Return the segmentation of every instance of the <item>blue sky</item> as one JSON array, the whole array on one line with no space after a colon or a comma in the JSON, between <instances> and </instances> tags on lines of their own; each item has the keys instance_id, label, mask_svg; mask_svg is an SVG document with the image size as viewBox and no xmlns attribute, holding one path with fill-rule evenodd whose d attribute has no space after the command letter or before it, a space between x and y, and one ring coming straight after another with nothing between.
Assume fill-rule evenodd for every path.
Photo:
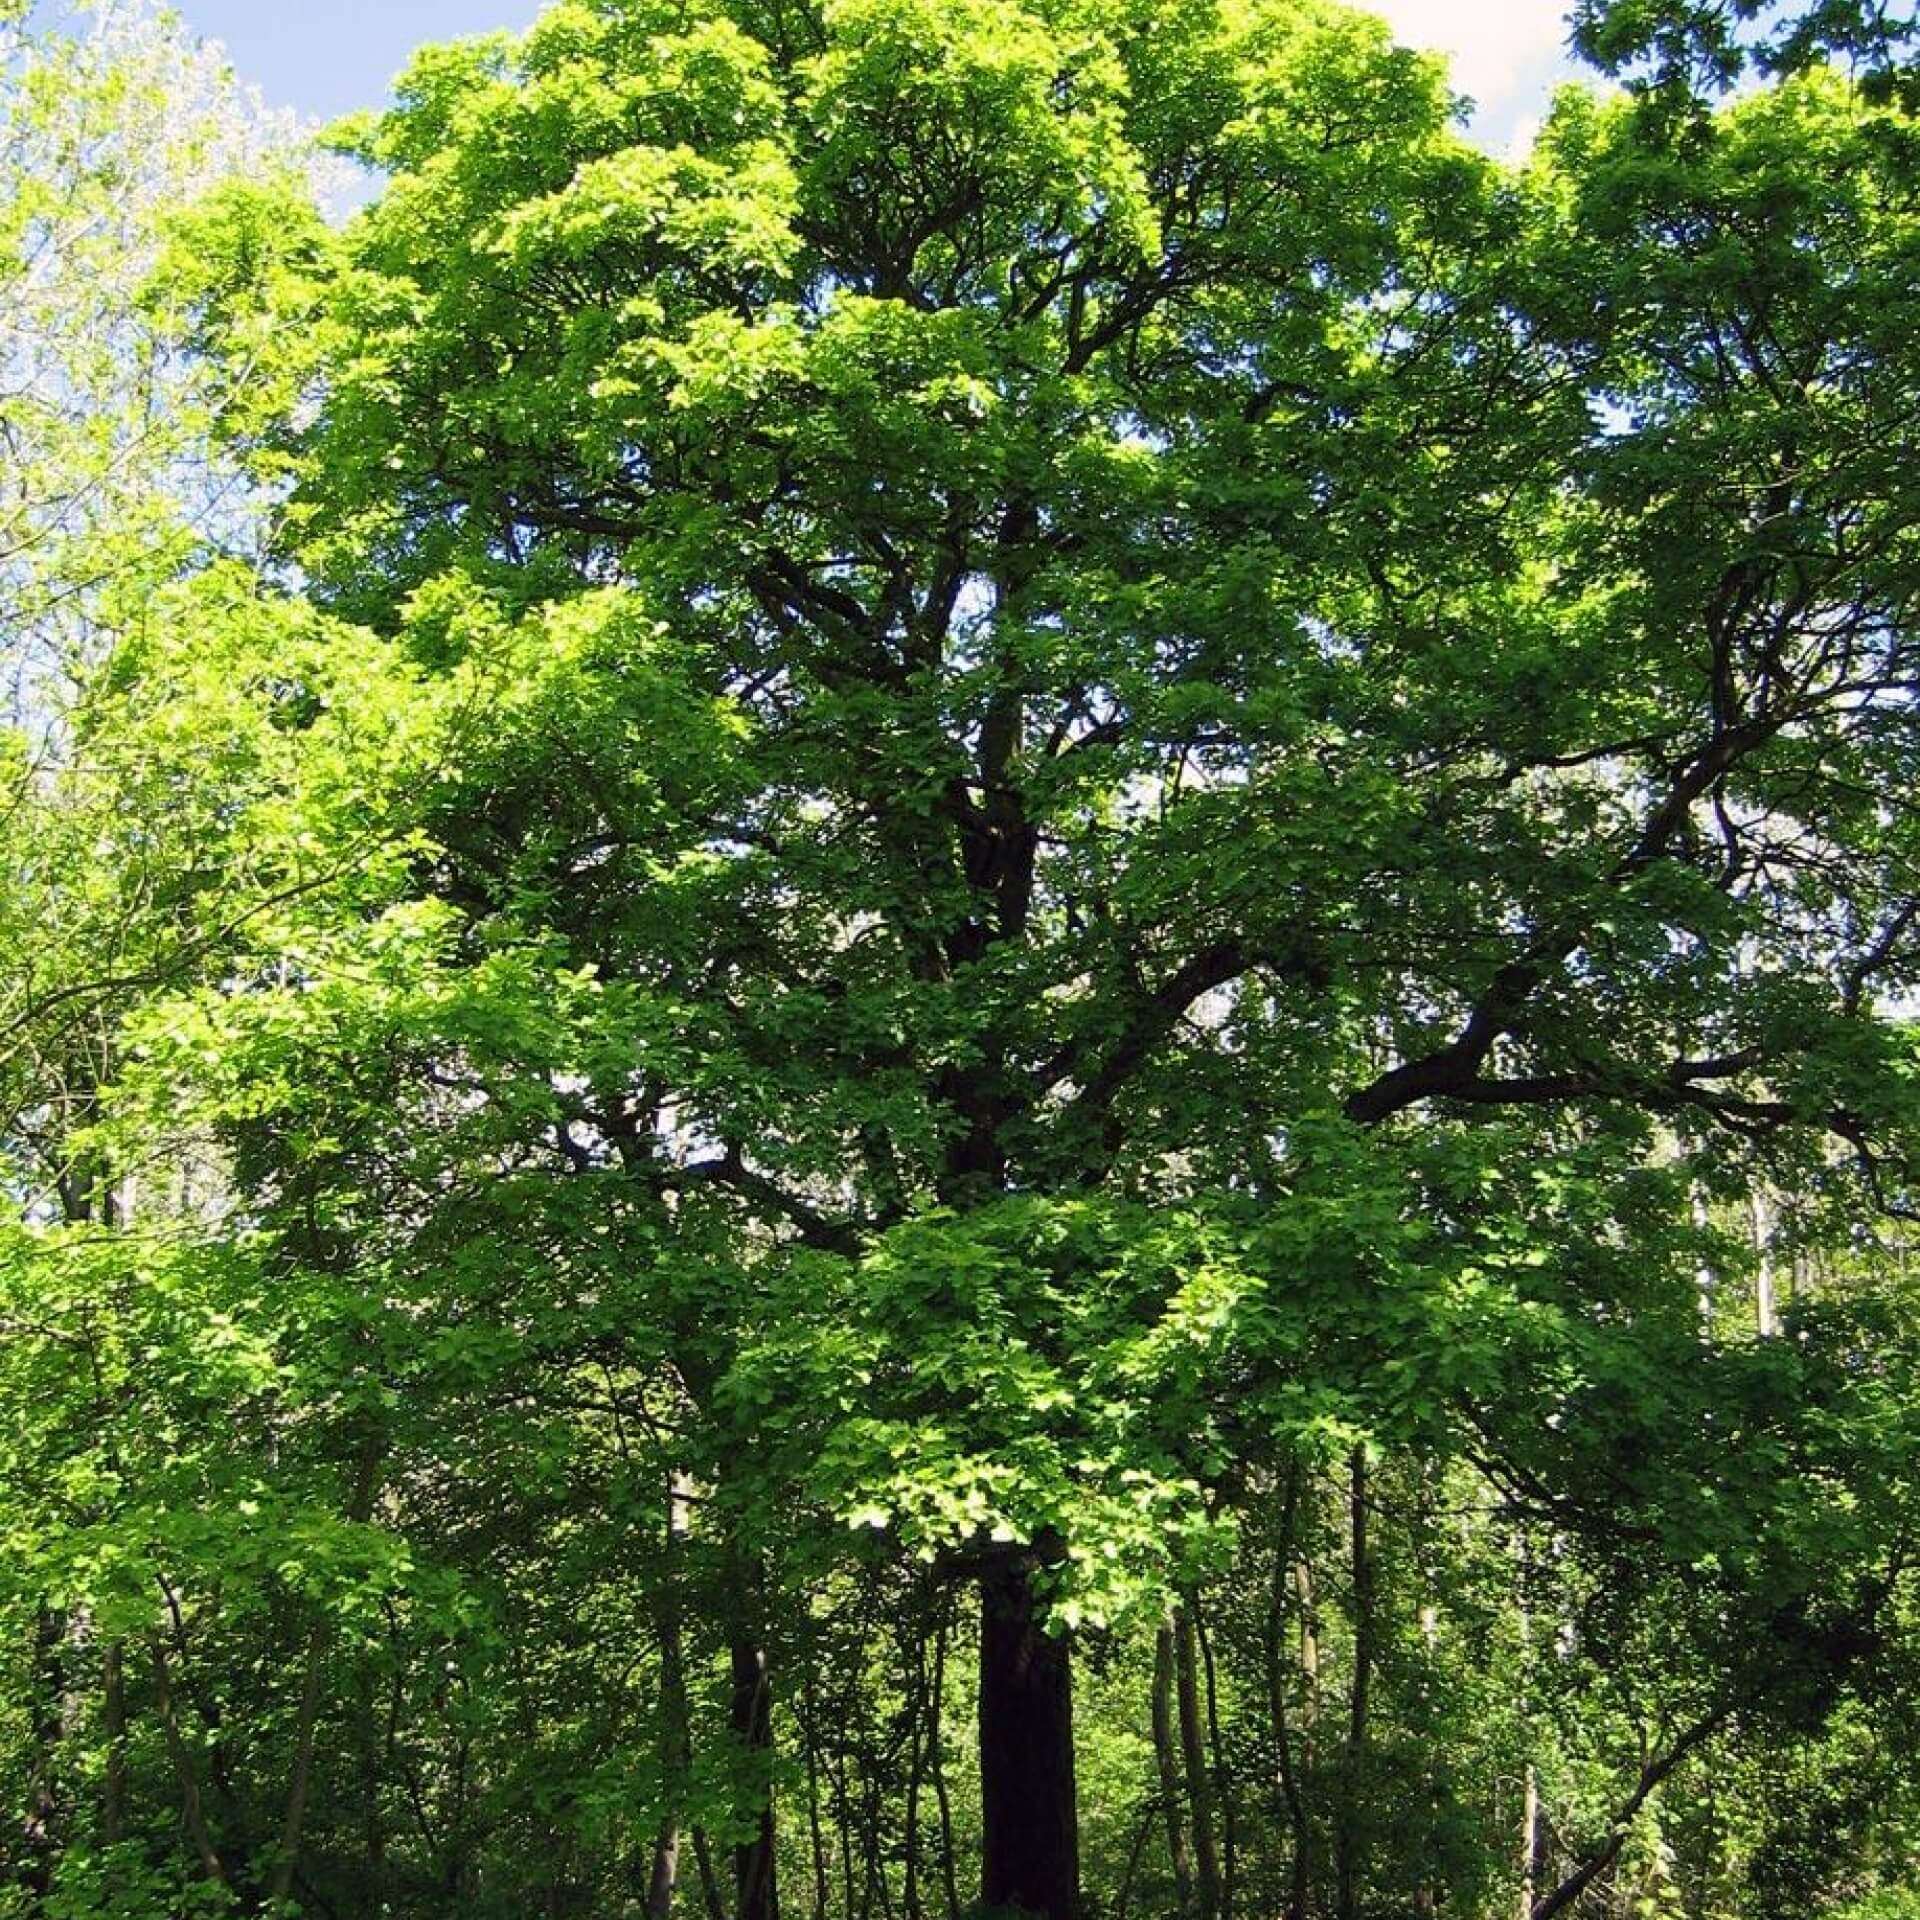
<instances>
[{"instance_id":1,"label":"blue sky","mask_svg":"<svg viewBox=\"0 0 1920 1920\"><path fill-rule=\"evenodd\" d=\"M413 48L426 41L527 24L539 10L540 0L175 0L178 9L199 32L224 43L237 69L273 103L320 119L379 103ZM1403 38L1414 44L1444 48L1454 55L1456 85L1480 103L1475 132L1490 147L1506 150L1528 139L1554 81L1564 76L1562 0L1372 0Z\"/></svg>"},{"instance_id":2,"label":"blue sky","mask_svg":"<svg viewBox=\"0 0 1920 1920\"><path fill-rule=\"evenodd\" d=\"M527 25L540 9L540 0L172 0L175 8L197 32L224 43L238 72L260 88L269 103L323 119L383 102L390 82L416 46L429 41Z\"/></svg>"}]
</instances>

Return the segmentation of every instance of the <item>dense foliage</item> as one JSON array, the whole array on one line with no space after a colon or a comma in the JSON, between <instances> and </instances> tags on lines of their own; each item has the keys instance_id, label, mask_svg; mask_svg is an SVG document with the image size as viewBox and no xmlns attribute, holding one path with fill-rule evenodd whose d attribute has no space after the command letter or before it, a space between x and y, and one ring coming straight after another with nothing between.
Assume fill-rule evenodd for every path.
<instances>
[{"instance_id":1,"label":"dense foliage","mask_svg":"<svg viewBox=\"0 0 1920 1920\"><path fill-rule=\"evenodd\" d=\"M527 33L423 51L387 111L338 132L381 190L330 225L306 160L144 16L88 41L11 28L0 199L0 337L29 380L0 409L23 489L7 639L21 688L0 746L0 1914L774 1917L1603 1915L1897 1920L1919 1901L1920 1592L1910 1563L1920 1432L1920 1308L1904 1264L1919 1192L1919 470L1920 157L1903 32L1883 9L1590 5L1575 26L1624 90L1566 93L1522 167L1466 144L1439 64L1319 0L561 0Z\"/></svg>"}]
</instances>

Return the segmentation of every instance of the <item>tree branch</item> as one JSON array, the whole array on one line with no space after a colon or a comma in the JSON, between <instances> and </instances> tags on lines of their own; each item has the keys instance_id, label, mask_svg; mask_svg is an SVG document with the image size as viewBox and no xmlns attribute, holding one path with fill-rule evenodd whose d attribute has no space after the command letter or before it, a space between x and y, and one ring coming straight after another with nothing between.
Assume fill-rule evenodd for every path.
<instances>
[{"instance_id":1,"label":"tree branch","mask_svg":"<svg viewBox=\"0 0 1920 1920\"><path fill-rule=\"evenodd\" d=\"M1629 1825L1651 1794L1671 1775L1686 1758L1713 1737L1732 1715L1732 1703L1721 1703L1687 1729L1662 1757L1643 1766L1637 1785L1611 1819L1607 1840L1549 1894L1533 1903L1530 1920L1549 1920L1577 1900L1590 1884L1614 1862L1624 1845Z\"/></svg>"}]
</instances>

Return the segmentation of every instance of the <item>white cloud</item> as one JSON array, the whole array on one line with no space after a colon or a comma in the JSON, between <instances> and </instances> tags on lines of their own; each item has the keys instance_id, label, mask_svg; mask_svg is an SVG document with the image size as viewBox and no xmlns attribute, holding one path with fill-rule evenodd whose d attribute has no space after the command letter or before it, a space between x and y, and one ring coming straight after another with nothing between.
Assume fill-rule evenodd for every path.
<instances>
[{"instance_id":1,"label":"white cloud","mask_svg":"<svg viewBox=\"0 0 1920 1920\"><path fill-rule=\"evenodd\" d=\"M1475 102L1472 132L1482 144L1497 151L1522 151L1531 140L1553 88L1575 72L1566 52L1567 30L1563 0L1359 0L1383 16L1404 43L1449 54L1454 88Z\"/></svg>"}]
</instances>

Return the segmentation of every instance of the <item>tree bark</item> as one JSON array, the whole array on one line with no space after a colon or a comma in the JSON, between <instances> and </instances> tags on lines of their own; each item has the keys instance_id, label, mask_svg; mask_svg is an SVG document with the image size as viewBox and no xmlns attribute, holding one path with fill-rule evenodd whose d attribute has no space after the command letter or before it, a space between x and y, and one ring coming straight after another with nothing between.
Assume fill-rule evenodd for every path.
<instances>
[{"instance_id":1,"label":"tree bark","mask_svg":"<svg viewBox=\"0 0 1920 1920\"><path fill-rule=\"evenodd\" d=\"M1356 1447L1350 1461L1350 1511L1354 1641L1348 1727L1339 1815L1335 1831L1336 1914L1339 1920L1355 1920L1359 1903L1359 1856L1361 1848L1360 1778L1369 1732L1370 1693L1375 1631L1374 1571L1369 1540L1368 1473L1365 1449Z\"/></svg>"},{"instance_id":2,"label":"tree bark","mask_svg":"<svg viewBox=\"0 0 1920 1920\"><path fill-rule=\"evenodd\" d=\"M1524 1768L1520 1849L1521 1887L1518 1911L1519 1920L1531 1920L1536 1900L1547 1879L1548 1863L1546 1848L1547 1837L1536 1770L1530 1760Z\"/></svg>"},{"instance_id":3,"label":"tree bark","mask_svg":"<svg viewBox=\"0 0 1920 1920\"><path fill-rule=\"evenodd\" d=\"M1207 1742L1214 1796L1220 1814L1222 1872L1220 1912L1223 1920L1233 1920L1238 1874L1238 1841L1234 1783L1221 1730L1216 1664L1206 1618L1196 1593L1192 1603L1192 1619L1204 1681Z\"/></svg>"},{"instance_id":4,"label":"tree bark","mask_svg":"<svg viewBox=\"0 0 1920 1920\"><path fill-rule=\"evenodd\" d=\"M1176 1684L1181 1745L1191 1813L1200 1920L1218 1920L1222 1910L1222 1877L1215 1832L1215 1813L1210 1762L1203 1731L1193 1623L1189 1609L1176 1609L1173 1622Z\"/></svg>"},{"instance_id":5,"label":"tree bark","mask_svg":"<svg viewBox=\"0 0 1920 1920\"><path fill-rule=\"evenodd\" d=\"M696 1825L692 1830L692 1841L702 1889L710 1920L726 1920L725 1905L720 1884L704 1829Z\"/></svg>"},{"instance_id":6,"label":"tree bark","mask_svg":"<svg viewBox=\"0 0 1920 1920\"><path fill-rule=\"evenodd\" d=\"M1780 1331L1773 1250L1773 1219L1771 1203L1763 1192L1757 1189L1750 1195L1750 1208L1756 1257L1755 1286L1756 1332L1761 1339L1773 1339Z\"/></svg>"},{"instance_id":7,"label":"tree bark","mask_svg":"<svg viewBox=\"0 0 1920 1920\"><path fill-rule=\"evenodd\" d=\"M951 1621L951 1600L944 1599L935 1641L930 1734L930 1770L939 1816L942 1873L948 1920L959 1920L961 1908L957 1877L953 1819L944 1766L944 1707L947 1640Z\"/></svg>"},{"instance_id":8,"label":"tree bark","mask_svg":"<svg viewBox=\"0 0 1920 1920\"><path fill-rule=\"evenodd\" d=\"M1166 1832L1179 1912L1185 1914L1193 1911L1194 1883L1182 1812L1184 1793L1174 1741L1172 1705L1174 1657L1174 1633L1170 1623L1161 1625L1156 1638L1155 1665L1151 1698L1152 1732Z\"/></svg>"},{"instance_id":9,"label":"tree bark","mask_svg":"<svg viewBox=\"0 0 1920 1920\"><path fill-rule=\"evenodd\" d=\"M63 1652L67 1624L59 1611L43 1606L37 1614L31 1668L33 1696L33 1752L28 1787L26 1819L22 1836L26 1884L42 1896L50 1890L59 1837L60 1808L58 1778L60 1749L64 1734L62 1699L65 1688Z\"/></svg>"},{"instance_id":10,"label":"tree bark","mask_svg":"<svg viewBox=\"0 0 1920 1920\"><path fill-rule=\"evenodd\" d=\"M907 1920L924 1920L920 1890L921 1826L920 1807L929 1749L938 1736L931 1731L931 1692L926 1661L925 1639L915 1622L912 1633L913 1688L910 1703L909 1741L910 1747L904 1826L904 1879L902 1905Z\"/></svg>"},{"instance_id":11,"label":"tree bark","mask_svg":"<svg viewBox=\"0 0 1920 1920\"><path fill-rule=\"evenodd\" d=\"M1292 1841L1287 1920L1306 1920L1311 1871L1311 1832L1295 1761L1288 1711L1284 1648L1289 1576L1302 1585L1292 1561L1296 1543L1301 1471L1297 1463L1290 1470L1266 1616L1265 1655L1269 1713L1275 1748L1281 1798Z\"/></svg>"},{"instance_id":12,"label":"tree bark","mask_svg":"<svg viewBox=\"0 0 1920 1920\"><path fill-rule=\"evenodd\" d=\"M102 1821L103 1840L110 1846L126 1839L129 1798L126 1703L123 1646L119 1641L110 1641L103 1650L103 1699L106 1747Z\"/></svg>"},{"instance_id":13,"label":"tree bark","mask_svg":"<svg viewBox=\"0 0 1920 1920\"><path fill-rule=\"evenodd\" d=\"M276 1904L290 1898L304 1834L320 1710L324 1692L325 1662L333 1637L332 1622L324 1619L314 1625L308 1637L291 1773L277 1857L269 1885L269 1901ZM359 1445L346 1517L356 1525L365 1525L372 1515L381 1451L377 1437L368 1434Z\"/></svg>"},{"instance_id":14,"label":"tree bark","mask_svg":"<svg viewBox=\"0 0 1920 1920\"><path fill-rule=\"evenodd\" d=\"M1030 1560L1013 1560L982 1579L979 1716L982 1793L982 1904L1032 1916L1034 1920L1079 1920L1078 1839L1069 1652L1066 1641L1042 1631Z\"/></svg>"},{"instance_id":15,"label":"tree bark","mask_svg":"<svg viewBox=\"0 0 1920 1920\"><path fill-rule=\"evenodd\" d=\"M731 1693L730 1722L733 1733L748 1749L759 1812L754 1836L735 1848L736 1920L777 1920L775 1829L771 1774L772 1729L771 1700L765 1651L750 1637L736 1635L730 1642Z\"/></svg>"},{"instance_id":16,"label":"tree bark","mask_svg":"<svg viewBox=\"0 0 1920 1920\"><path fill-rule=\"evenodd\" d=\"M665 1589L658 1622L660 1649L660 1754L668 1804L653 1850L645 1908L649 1920L670 1920L678 1881L681 1840L678 1810L691 1768L691 1731L685 1676L679 1589L679 1544L687 1529L686 1481L679 1473L669 1475L665 1562Z\"/></svg>"},{"instance_id":17,"label":"tree bark","mask_svg":"<svg viewBox=\"0 0 1920 1920\"><path fill-rule=\"evenodd\" d=\"M325 1658L331 1635L328 1622L314 1627L308 1638L296 1732L294 1756L279 1845L269 1888L269 1902L283 1902L290 1896L303 1836L311 1779L317 1725L323 1689Z\"/></svg>"},{"instance_id":18,"label":"tree bark","mask_svg":"<svg viewBox=\"0 0 1920 1920\"><path fill-rule=\"evenodd\" d=\"M1311 1773L1315 1760L1315 1735L1320 1716L1321 1690L1319 1643L1319 1621L1312 1564L1304 1554L1293 1565L1293 1578L1300 1615L1299 1663L1302 1688L1302 1766Z\"/></svg>"},{"instance_id":19,"label":"tree bark","mask_svg":"<svg viewBox=\"0 0 1920 1920\"><path fill-rule=\"evenodd\" d=\"M387 1895L387 1844L386 1821L382 1803L382 1761L376 1677L370 1665L362 1659L355 1676L354 1731L369 1905L376 1912Z\"/></svg>"},{"instance_id":20,"label":"tree bark","mask_svg":"<svg viewBox=\"0 0 1920 1920\"><path fill-rule=\"evenodd\" d=\"M1732 1715L1732 1703L1721 1703L1686 1730L1659 1759L1646 1763L1630 1796L1615 1810L1605 1839L1563 1882L1534 1902L1530 1920L1548 1920L1576 1902L1592 1882L1611 1866L1625 1845L1632 1820L1654 1791L1695 1751L1713 1738Z\"/></svg>"},{"instance_id":21,"label":"tree bark","mask_svg":"<svg viewBox=\"0 0 1920 1920\"><path fill-rule=\"evenodd\" d=\"M831 1905L826 1841L821 1815L820 1771L817 1730L818 1720L810 1675L803 1669L802 1713L800 1727L806 1771L808 1820L811 1846L814 1888L813 1920L825 1920Z\"/></svg>"},{"instance_id":22,"label":"tree bark","mask_svg":"<svg viewBox=\"0 0 1920 1920\"><path fill-rule=\"evenodd\" d=\"M680 1840L677 1822L669 1818L663 1825L656 1840L649 1877L645 1908L647 1920L669 1920L677 1884Z\"/></svg>"},{"instance_id":23,"label":"tree bark","mask_svg":"<svg viewBox=\"0 0 1920 1920\"><path fill-rule=\"evenodd\" d=\"M182 1820L208 1880L225 1885L227 1875L206 1820L197 1769L177 1722L165 1649L157 1633L149 1641L155 1684L155 1704L180 1793Z\"/></svg>"}]
</instances>

